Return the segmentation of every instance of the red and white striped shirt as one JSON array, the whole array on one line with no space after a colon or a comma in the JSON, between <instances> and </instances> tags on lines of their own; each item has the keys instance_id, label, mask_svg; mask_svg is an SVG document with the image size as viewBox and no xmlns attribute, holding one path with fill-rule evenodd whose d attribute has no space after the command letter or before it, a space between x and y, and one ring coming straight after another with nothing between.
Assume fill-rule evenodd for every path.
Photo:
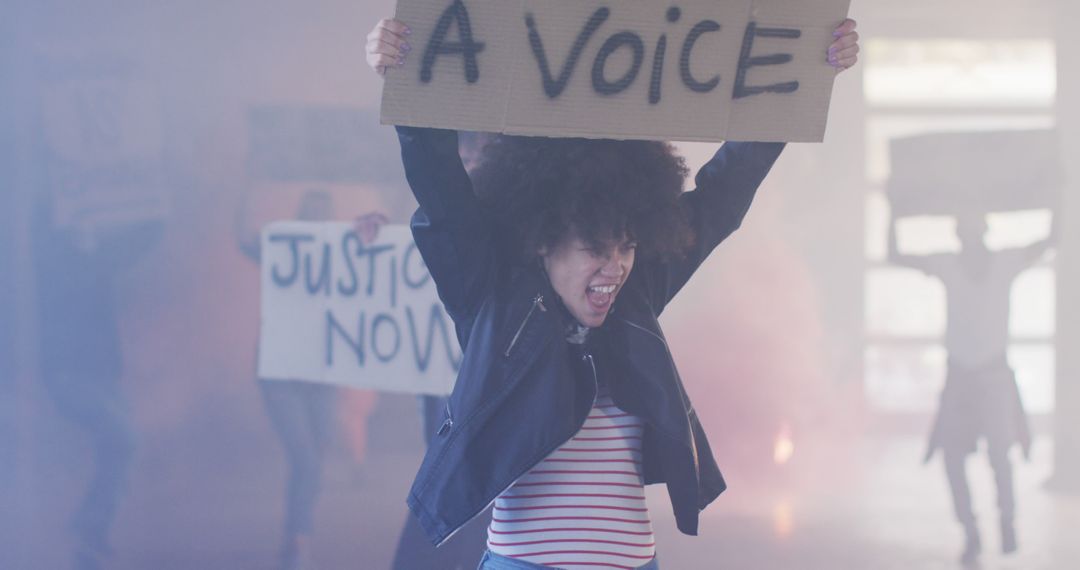
<instances>
[{"instance_id":1,"label":"red and white striped shirt","mask_svg":"<svg viewBox=\"0 0 1080 570\"><path fill-rule=\"evenodd\" d=\"M655 540L645 501L641 457L643 426L641 420L617 408L609 396L599 396L581 429L573 438L537 465L495 500L492 521L488 530L488 548L496 554L550 567L570 570L633 569L648 563L655 556Z\"/></svg>"}]
</instances>

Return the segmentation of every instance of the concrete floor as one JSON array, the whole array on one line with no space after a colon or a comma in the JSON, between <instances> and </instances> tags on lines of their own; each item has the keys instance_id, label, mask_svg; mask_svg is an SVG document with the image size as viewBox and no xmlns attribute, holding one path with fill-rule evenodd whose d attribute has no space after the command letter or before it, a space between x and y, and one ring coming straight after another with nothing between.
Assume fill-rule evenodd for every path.
<instances>
[{"instance_id":1,"label":"concrete floor","mask_svg":"<svg viewBox=\"0 0 1080 570\"><path fill-rule=\"evenodd\" d=\"M736 498L729 507L709 508L705 513L701 537L685 537L670 530L671 524L662 524L659 539L663 563L674 569L719 568L766 570L912 569L929 570L962 568L957 561L963 534L953 519L942 466L939 459L924 468L918 465L923 449L923 440L912 438L863 439L862 452L864 476L852 486L788 496L782 488L771 496ZM969 474L983 537L984 553L979 567L983 570L1064 570L1080 567L1080 497L1063 497L1046 494L1040 487L1050 472L1050 445L1036 445L1031 463L1017 465L1016 482L1019 511L1017 526L1021 551L1005 558L998 551L994 482L990 469L982 457L970 461ZM655 496L655 513L663 513L666 497Z\"/></svg>"},{"instance_id":2,"label":"concrete floor","mask_svg":"<svg viewBox=\"0 0 1080 570\"><path fill-rule=\"evenodd\" d=\"M920 464L924 441L913 437L859 437L843 470L825 462L791 461L791 474L756 483L728 468L730 489L703 513L700 537L687 537L675 531L665 490L656 486L648 490L664 570L703 569L768 570L827 570L956 569L962 533L953 521L940 459L925 467ZM114 533L116 552L108 567L123 570L272 569L281 520L280 490L285 472L274 447L216 456L181 457L144 445L127 501L123 504ZM315 556L320 569L388 570L405 514L403 499L420 456L420 447L381 443L377 431L366 462L358 467L339 454L331 458L316 523ZM982 514L984 553L981 570L1067 570L1080 568L1080 498L1049 495L1040 488L1050 472L1051 444L1042 438L1034 446L1032 463L1017 466L1020 553L1004 558L997 551L993 479L983 456L971 462L970 474L978 512ZM2 526L6 556L0 556L0 568L18 570L69 568L68 540L62 532L64 519L80 493L85 475L75 470L35 469ZM380 414L407 414L414 404L406 398ZM269 460L249 460L262 452ZM807 480L832 482L806 485Z\"/></svg>"}]
</instances>

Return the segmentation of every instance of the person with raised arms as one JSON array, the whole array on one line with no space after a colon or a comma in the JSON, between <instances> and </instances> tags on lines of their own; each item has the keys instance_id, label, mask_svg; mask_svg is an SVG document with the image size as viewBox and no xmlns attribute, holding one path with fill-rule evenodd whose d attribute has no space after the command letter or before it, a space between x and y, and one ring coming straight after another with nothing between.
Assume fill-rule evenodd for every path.
<instances>
[{"instance_id":1,"label":"person with raised arms","mask_svg":"<svg viewBox=\"0 0 1080 570\"><path fill-rule=\"evenodd\" d=\"M414 238L455 326L464 354L455 388L406 501L433 543L440 544L488 506L494 504L481 570L556 568L658 569L659 563L643 486L665 482L679 530L696 535L699 513L726 488L695 409L685 391L657 318L716 246L740 226L757 189L784 148L784 143L725 143L695 177L696 190L682 192L687 169L671 144L662 142L542 138L496 135L485 146L476 167L467 173L459 155L456 131L398 126L403 164L419 208L411 219ZM368 35L367 64L379 74L392 73L411 52L408 23L384 18ZM855 21L847 20L835 29L834 41L823 54L838 71L855 65L859 48Z\"/></svg>"}]
</instances>

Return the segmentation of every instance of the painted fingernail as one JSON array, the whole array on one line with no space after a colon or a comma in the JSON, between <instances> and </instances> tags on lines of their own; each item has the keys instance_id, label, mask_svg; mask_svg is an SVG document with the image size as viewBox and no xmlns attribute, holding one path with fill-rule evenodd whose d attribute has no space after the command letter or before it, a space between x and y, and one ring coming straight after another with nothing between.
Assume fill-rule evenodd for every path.
<instances>
[{"instance_id":1,"label":"painted fingernail","mask_svg":"<svg viewBox=\"0 0 1080 570\"><path fill-rule=\"evenodd\" d=\"M399 57L397 60L396 65L399 67L404 65L405 61L404 57Z\"/></svg>"},{"instance_id":2,"label":"painted fingernail","mask_svg":"<svg viewBox=\"0 0 1080 570\"><path fill-rule=\"evenodd\" d=\"M404 34L407 35L411 35L412 31L411 28L407 27L404 30Z\"/></svg>"},{"instance_id":3,"label":"painted fingernail","mask_svg":"<svg viewBox=\"0 0 1080 570\"><path fill-rule=\"evenodd\" d=\"M401 46L401 51L406 52L406 53L410 51L411 51L411 46L408 42L403 42Z\"/></svg>"}]
</instances>

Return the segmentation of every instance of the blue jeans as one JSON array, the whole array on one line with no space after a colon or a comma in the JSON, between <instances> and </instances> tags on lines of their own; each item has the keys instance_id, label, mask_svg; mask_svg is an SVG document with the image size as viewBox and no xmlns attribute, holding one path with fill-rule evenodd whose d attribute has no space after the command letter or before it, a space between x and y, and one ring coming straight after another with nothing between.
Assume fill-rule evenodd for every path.
<instances>
[{"instance_id":1,"label":"blue jeans","mask_svg":"<svg viewBox=\"0 0 1080 570\"><path fill-rule=\"evenodd\" d=\"M541 570L551 568L520 560L503 556L487 551L484 555L477 570ZM653 559L644 565L637 568L637 570L659 570L658 560L655 556Z\"/></svg>"}]
</instances>

